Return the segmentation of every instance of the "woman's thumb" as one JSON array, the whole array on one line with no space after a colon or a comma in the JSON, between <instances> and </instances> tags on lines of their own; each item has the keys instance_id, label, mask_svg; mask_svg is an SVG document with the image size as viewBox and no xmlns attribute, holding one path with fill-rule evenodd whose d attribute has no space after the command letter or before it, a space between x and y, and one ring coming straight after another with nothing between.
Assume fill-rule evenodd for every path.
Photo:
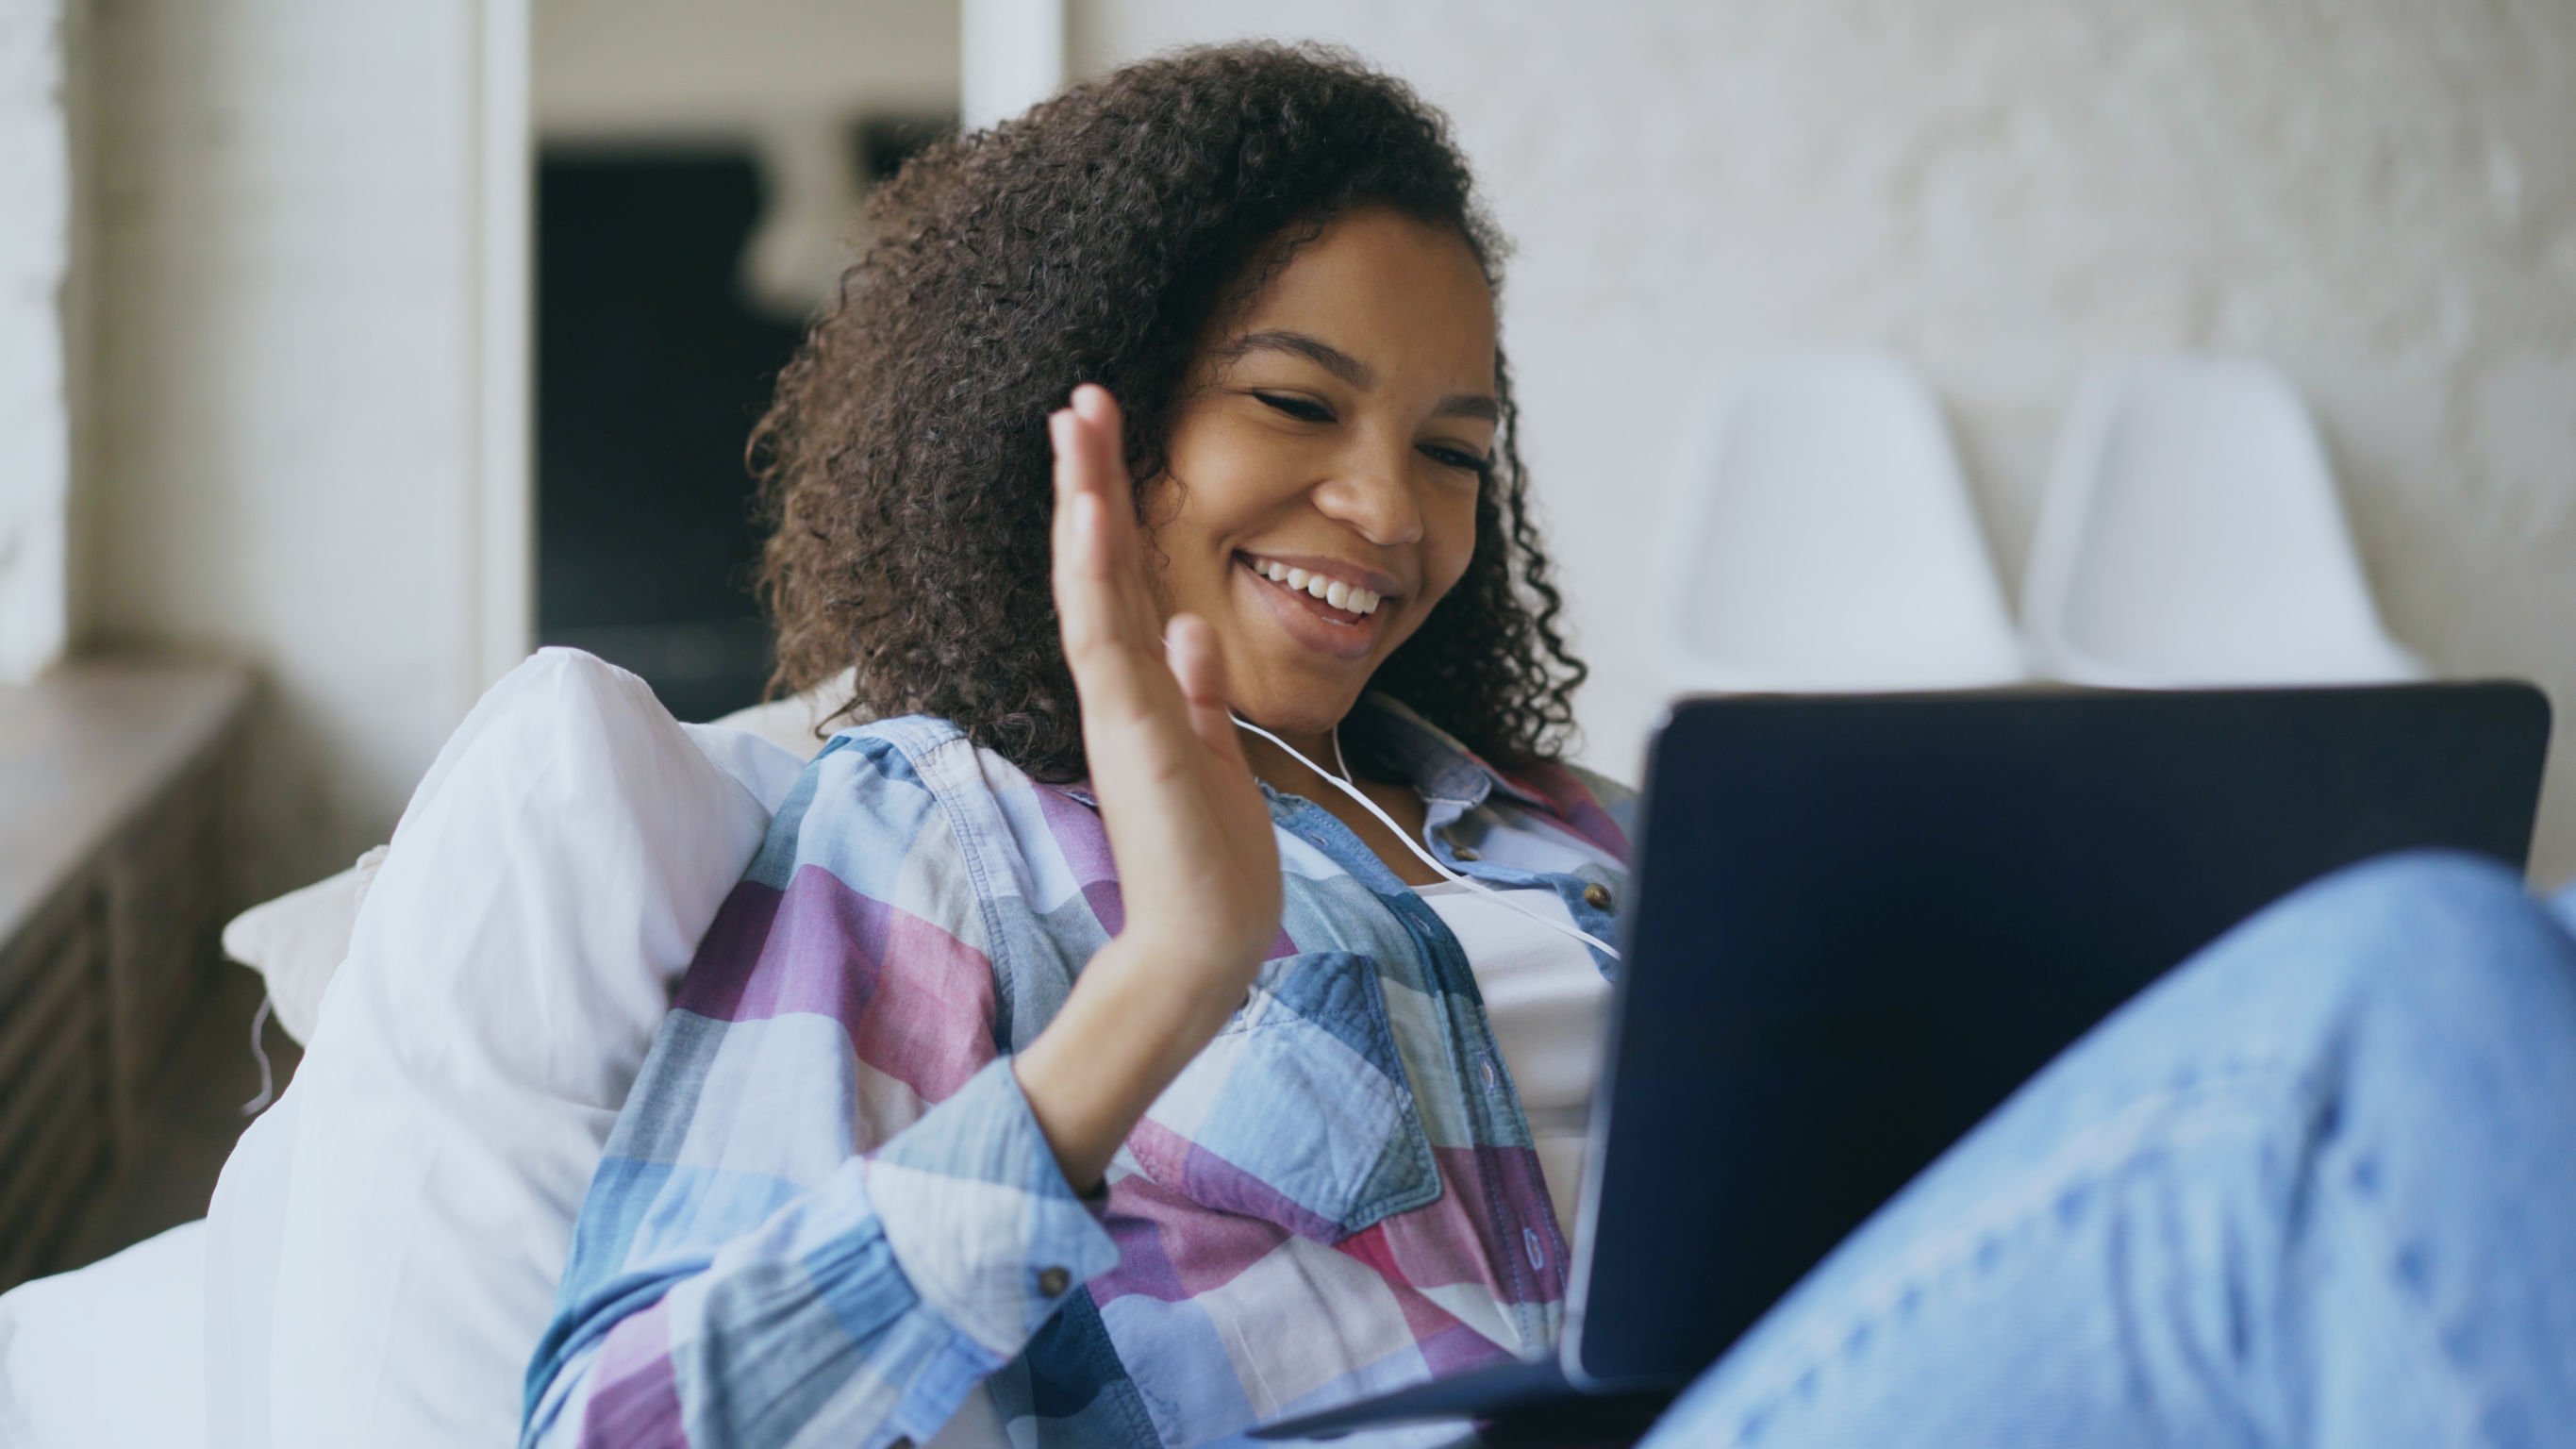
<instances>
[{"instance_id":1,"label":"woman's thumb","mask_svg":"<svg viewBox=\"0 0 2576 1449\"><path fill-rule=\"evenodd\" d=\"M1181 613L1173 616L1165 630L1166 658L1188 707L1193 728L1205 742L1225 755L1240 755L1240 741L1232 719L1225 664L1212 627L1196 614Z\"/></svg>"}]
</instances>

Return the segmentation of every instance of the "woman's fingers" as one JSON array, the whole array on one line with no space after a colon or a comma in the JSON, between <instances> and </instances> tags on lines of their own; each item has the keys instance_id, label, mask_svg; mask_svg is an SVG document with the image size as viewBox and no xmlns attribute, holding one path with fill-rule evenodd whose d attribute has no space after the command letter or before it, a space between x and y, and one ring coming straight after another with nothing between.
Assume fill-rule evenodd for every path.
<instances>
[{"instance_id":1,"label":"woman's fingers","mask_svg":"<svg viewBox=\"0 0 2576 1449\"><path fill-rule=\"evenodd\" d=\"M1050 418L1050 434L1056 448L1057 502L1054 548L1053 588L1066 657L1085 699L1085 713L1129 719L1151 714L1150 692L1155 682L1142 666L1150 657L1136 636L1132 609L1123 598L1114 549L1116 514L1101 498L1079 416L1067 410Z\"/></svg>"},{"instance_id":2,"label":"woman's fingers","mask_svg":"<svg viewBox=\"0 0 2576 1449\"><path fill-rule=\"evenodd\" d=\"M1139 768L1149 777L1176 778L1195 769L1186 758L1203 748L1216 761L1222 778L1252 778L1231 713L1230 691L1215 632L1203 618L1180 614L1166 626L1143 578L1143 546L1125 465L1118 410L1105 390L1089 384L1076 390L1073 405L1050 418L1050 436L1057 453L1058 505L1056 592L1068 656L1082 695L1087 743L1103 744L1097 729L1114 728L1127 736L1113 747L1091 752L1099 783Z\"/></svg>"},{"instance_id":3,"label":"woman's fingers","mask_svg":"<svg viewBox=\"0 0 2576 1449\"><path fill-rule=\"evenodd\" d=\"M1167 654L1170 666L1189 711L1193 731L1222 760L1242 760L1240 735L1231 715L1230 691L1223 660L1213 628L1197 614L1175 614L1167 632Z\"/></svg>"},{"instance_id":4,"label":"woman's fingers","mask_svg":"<svg viewBox=\"0 0 2576 1449\"><path fill-rule=\"evenodd\" d=\"M1133 505L1132 486L1124 475L1120 445L1114 442L1114 408L1106 402L1106 391L1088 384L1076 390L1072 405L1056 414L1061 430L1053 434L1058 456L1059 502L1063 501L1063 488L1098 499L1113 526L1104 536L1110 550L1106 563L1114 579L1127 562L1121 531L1114 526L1123 519L1132 524Z\"/></svg>"},{"instance_id":5,"label":"woman's fingers","mask_svg":"<svg viewBox=\"0 0 2576 1449\"><path fill-rule=\"evenodd\" d=\"M1114 636L1105 608L1108 563L1103 555L1098 500L1085 475L1088 467L1078 435L1079 420L1070 411L1060 411L1049 418L1050 439L1055 453L1056 504L1053 532L1053 584L1068 660L1078 668Z\"/></svg>"},{"instance_id":6,"label":"woman's fingers","mask_svg":"<svg viewBox=\"0 0 2576 1449\"><path fill-rule=\"evenodd\" d=\"M1110 584L1133 640L1141 650L1150 650L1161 635L1160 611L1145 583L1142 536L1136 522L1135 486L1127 466L1123 440L1123 414L1108 390L1088 382L1074 389L1070 407L1082 423L1077 429L1089 465L1086 472L1105 509Z\"/></svg>"},{"instance_id":7,"label":"woman's fingers","mask_svg":"<svg viewBox=\"0 0 2576 1449\"><path fill-rule=\"evenodd\" d=\"M1215 631L1203 617L1178 616L1167 629L1147 575L1148 544L1136 516L1137 494L1124 457L1119 410L1104 389L1086 386L1047 422L1055 461L1054 591L1068 660L1080 697L1084 745L1102 815L1122 876L1161 887L1138 895L1167 905L1131 912L1125 926L1145 940L1188 941L1192 970L1223 975L1226 992L1240 995L1228 968L1249 968L1276 933L1279 904L1277 855L1268 813L1232 720L1228 678Z\"/></svg>"},{"instance_id":8,"label":"woman's fingers","mask_svg":"<svg viewBox=\"0 0 2576 1449\"><path fill-rule=\"evenodd\" d=\"M1102 389L1086 389L1098 397L1080 399L1089 406L1063 409L1050 417L1050 439L1055 452L1056 500L1059 520L1090 536L1076 539L1060 526L1055 543L1059 564L1070 558L1076 574L1092 581L1094 598L1085 602L1114 602L1119 613L1113 624L1134 625L1130 593L1137 591L1133 489L1124 476L1123 458L1114 449L1114 421L1105 423L1098 416L1107 396ZM1084 499L1097 504L1096 514L1077 501ZM1130 645L1144 642L1130 637Z\"/></svg>"},{"instance_id":9,"label":"woman's fingers","mask_svg":"<svg viewBox=\"0 0 2576 1449\"><path fill-rule=\"evenodd\" d=\"M1105 503L1127 503L1132 510L1132 484L1123 467L1123 422L1114 401L1106 390L1094 384L1083 384L1073 391L1069 410L1075 415L1090 478L1096 482Z\"/></svg>"},{"instance_id":10,"label":"woman's fingers","mask_svg":"<svg viewBox=\"0 0 2576 1449\"><path fill-rule=\"evenodd\" d=\"M1133 489L1126 476L1115 407L1105 390L1086 384L1072 406L1049 417L1050 439L1056 453L1057 507L1054 586L1067 658L1082 696L1086 730L1113 725L1178 742L1189 728L1181 701L1164 664L1159 611L1142 580L1142 548L1134 517ZM1134 757L1140 740L1110 752L1117 757Z\"/></svg>"}]
</instances>

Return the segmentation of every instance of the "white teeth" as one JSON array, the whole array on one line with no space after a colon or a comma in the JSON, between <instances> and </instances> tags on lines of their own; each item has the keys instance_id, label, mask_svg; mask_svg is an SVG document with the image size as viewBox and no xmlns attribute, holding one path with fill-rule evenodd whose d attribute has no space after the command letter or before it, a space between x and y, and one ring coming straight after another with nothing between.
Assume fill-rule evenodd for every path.
<instances>
[{"instance_id":1,"label":"white teeth","mask_svg":"<svg viewBox=\"0 0 2576 1449\"><path fill-rule=\"evenodd\" d=\"M1366 615L1374 612L1384 596L1322 574L1265 560L1254 562L1255 571L1271 580L1357 614Z\"/></svg>"}]
</instances>

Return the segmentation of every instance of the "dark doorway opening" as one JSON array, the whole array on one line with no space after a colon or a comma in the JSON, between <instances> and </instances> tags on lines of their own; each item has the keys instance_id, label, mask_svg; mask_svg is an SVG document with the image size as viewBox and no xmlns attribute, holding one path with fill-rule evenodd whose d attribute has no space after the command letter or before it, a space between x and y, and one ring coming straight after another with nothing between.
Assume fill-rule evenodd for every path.
<instances>
[{"instance_id":1,"label":"dark doorway opening","mask_svg":"<svg viewBox=\"0 0 2576 1449\"><path fill-rule=\"evenodd\" d=\"M760 699L771 659L770 639L749 587L760 544L743 448L803 325L754 308L738 282L741 254L763 207L762 177L749 151L708 148L679 151L549 151L539 159L536 374L537 630L540 642L580 647L641 676L678 719L707 720ZM862 123L853 152L866 174L881 179L951 121Z\"/></svg>"}]
</instances>

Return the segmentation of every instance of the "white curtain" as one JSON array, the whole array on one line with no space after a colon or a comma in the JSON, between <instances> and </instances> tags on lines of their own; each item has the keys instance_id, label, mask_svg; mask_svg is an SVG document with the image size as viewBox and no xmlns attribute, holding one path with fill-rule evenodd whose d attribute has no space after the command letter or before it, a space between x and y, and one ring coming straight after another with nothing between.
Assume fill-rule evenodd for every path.
<instances>
[{"instance_id":1,"label":"white curtain","mask_svg":"<svg viewBox=\"0 0 2576 1449\"><path fill-rule=\"evenodd\" d=\"M66 295L71 247L71 174L67 97L71 94L66 0L0 0L0 369L0 684L31 679L61 654L67 630L68 503L71 435L66 393Z\"/></svg>"}]
</instances>

